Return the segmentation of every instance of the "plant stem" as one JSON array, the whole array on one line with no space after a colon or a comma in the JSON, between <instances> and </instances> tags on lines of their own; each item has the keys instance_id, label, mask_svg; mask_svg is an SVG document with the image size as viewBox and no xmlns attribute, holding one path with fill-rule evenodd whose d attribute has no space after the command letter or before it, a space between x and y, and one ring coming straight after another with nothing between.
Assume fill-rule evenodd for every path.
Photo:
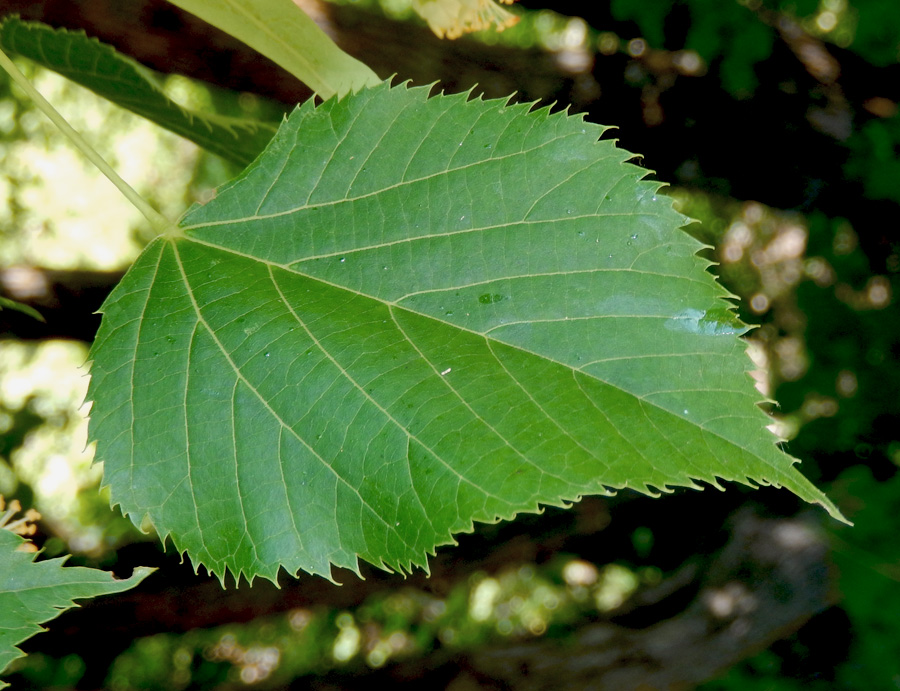
<instances>
[{"instance_id":1,"label":"plant stem","mask_svg":"<svg viewBox=\"0 0 900 691\"><path fill-rule=\"evenodd\" d=\"M32 85L5 53L0 48L0 65L34 102L37 106L72 143L80 151L88 158L144 216L159 233L165 233L173 225L157 211L116 173L112 168L96 151Z\"/></svg>"}]
</instances>

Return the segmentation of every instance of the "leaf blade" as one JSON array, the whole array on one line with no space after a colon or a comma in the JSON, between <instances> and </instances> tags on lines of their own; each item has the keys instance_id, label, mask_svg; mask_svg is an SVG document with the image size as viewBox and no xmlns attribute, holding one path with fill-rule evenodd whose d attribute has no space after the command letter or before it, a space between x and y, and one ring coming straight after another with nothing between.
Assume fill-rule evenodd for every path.
<instances>
[{"instance_id":1,"label":"leaf blade","mask_svg":"<svg viewBox=\"0 0 900 691\"><path fill-rule=\"evenodd\" d=\"M174 4L240 40L272 60L306 84L323 98L345 94L353 90L376 84L380 81L372 70L343 51L325 34L305 12L288 0L255 0L252 4L235 0L168 0Z\"/></svg>"},{"instance_id":2,"label":"leaf blade","mask_svg":"<svg viewBox=\"0 0 900 691\"><path fill-rule=\"evenodd\" d=\"M181 220L182 236L159 241L168 262L161 285L176 291L159 317L181 342L165 353L146 339L134 365L149 372L184 371L192 380L143 396L178 404L198 445L213 444L217 451L179 459L181 479L194 470L203 474L195 521L172 521L152 493L125 512L143 511L194 560L218 572L276 577L279 566L329 576L331 564L357 570L357 557L397 571L425 565L425 556L471 526L626 486L646 492L727 480L779 483L835 512L833 506L791 467L793 460L777 450L747 371L750 364L724 292L694 253L701 245L678 229L685 221L611 142L597 139L602 129L566 115L457 96L427 99L425 90L383 87L295 112L265 154L204 207L195 207ZM200 525L228 525L214 549L199 536ZM116 465L103 446L106 425L95 425L99 456ZM255 556L238 558L225 547L252 543ZM104 372L113 367L98 347L93 364ZM233 467L234 483L216 481L216 474ZM169 447L186 446L169 433Z\"/></svg>"},{"instance_id":3,"label":"leaf blade","mask_svg":"<svg viewBox=\"0 0 900 691\"><path fill-rule=\"evenodd\" d=\"M157 76L138 62L80 31L53 28L38 22L26 22L14 17L7 17L0 24L0 43L4 50L14 52L54 71L120 106L169 130L228 160L244 165L249 164L264 148L276 131L275 124L244 118L234 118L187 109L171 100L160 87Z\"/></svg>"},{"instance_id":4,"label":"leaf blade","mask_svg":"<svg viewBox=\"0 0 900 691\"><path fill-rule=\"evenodd\" d=\"M137 585L155 569L141 567L135 570L130 578L115 581L109 573L81 567L61 568L65 558L34 562L35 554L16 551L25 541L8 530L0 529L0 562L4 566L0 571L0 674L14 660L24 655L16 646L42 630L40 624L51 620L75 605L74 601L127 590ZM8 686L0 680L0 688Z\"/></svg>"}]
</instances>

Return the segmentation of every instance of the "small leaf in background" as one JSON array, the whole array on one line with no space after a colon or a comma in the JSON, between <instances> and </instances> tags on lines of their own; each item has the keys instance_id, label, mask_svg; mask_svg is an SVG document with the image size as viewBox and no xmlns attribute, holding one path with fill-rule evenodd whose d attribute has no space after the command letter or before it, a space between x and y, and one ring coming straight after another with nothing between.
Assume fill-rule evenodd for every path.
<instances>
[{"instance_id":1,"label":"small leaf in background","mask_svg":"<svg viewBox=\"0 0 900 691\"><path fill-rule=\"evenodd\" d=\"M412 0L412 9L427 22L430 29L440 38L455 39L467 33L484 30L494 27L498 32L513 25L518 21L518 17L500 6L493 0ZM515 0L501 0L506 4L512 4Z\"/></svg>"},{"instance_id":2,"label":"small leaf in background","mask_svg":"<svg viewBox=\"0 0 900 691\"><path fill-rule=\"evenodd\" d=\"M292 74L323 98L344 94L380 82L376 74L365 65L341 50L318 26L310 17L290 0L255 0L248 2L237 0L168 0L173 4L242 41Z\"/></svg>"},{"instance_id":3,"label":"small leaf in background","mask_svg":"<svg viewBox=\"0 0 900 691\"><path fill-rule=\"evenodd\" d=\"M648 493L724 480L780 485L840 515L777 448L750 377L742 326L697 251L702 245L679 229L687 220L612 140L597 140L605 129L574 116L458 95L427 98L428 89L384 85L315 107L308 102L294 112L262 156L204 206L193 206L174 232L152 242L103 306L104 319L91 353L91 431L114 502L138 524L146 515L160 534L216 574L276 579L280 567L331 576L331 565L357 570L359 557L382 568L408 571L475 521L492 522L625 487Z\"/></svg>"},{"instance_id":4,"label":"small leaf in background","mask_svg":"<svg viewBox=\"0 0 900 691\"><path fill-rule=\"evenodd\" d=\"M41 624L51 620L76 604L72 601L128 590L142 581L153 569L137 568L129 579L116 580L107 572L81 567L61 568L65 558L35 562L35 551L22 548L32 546L17 533L28 534L26 520L33 520L34 514L27 514L25 518L9 522L15 506L11 503L10 509L0 515L0 674L14 660L24 655L16 646L42 630ZM0 689L9 686L0 680ZM0 496L0 512L5 507Z\"/></svg>"},{"instance_id":5,"label":"small leaf in background","mask_svg":"<svg viewBox=\"0 0 900 691\"><path fill-rule=\"evenodd\" d=\"M30 306L8 298L0 297L0 312L4 309L9 309L20 312L29 316L40 322L45 322L44 317L36 310Z\"/></svg>"},{"instance_id":6,"label":"small leaf in background","mask_svg":"<svg viewBox=\"0 0 900 691\"><path fill-rule=\"evenodd\" d=\"M172 101L160 87L157 75L129 57L79 31L56 29L37 22L24 22L13 16L0 23L0 45L5 51L14 52L58 73L120 106L196 143L211 152L239 164L247 165L260 153L274 134L276 126L270 123L189 110Z\"/></svg>"}]
</instances>

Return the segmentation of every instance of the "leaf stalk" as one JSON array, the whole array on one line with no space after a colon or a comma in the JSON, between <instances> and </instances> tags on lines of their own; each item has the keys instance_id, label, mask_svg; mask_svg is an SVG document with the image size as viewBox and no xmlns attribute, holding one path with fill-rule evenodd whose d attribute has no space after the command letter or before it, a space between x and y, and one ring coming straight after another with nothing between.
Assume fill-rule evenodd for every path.
<instances>
[{"instance_id":1,"label":"leaf stalk","mask_svg":"<svg viewBox=\"0 0 900 691\"><path fill-rule=\"evenodd\" d=\"M86 158L92 162L116 187L142 214L157 232L163 233L171 229L172 223L156 210L125 181L115 171L99 154L32 85L8 56L0 48L0 65L34 102L37 106Z\"/></svg>"}]
</instances>

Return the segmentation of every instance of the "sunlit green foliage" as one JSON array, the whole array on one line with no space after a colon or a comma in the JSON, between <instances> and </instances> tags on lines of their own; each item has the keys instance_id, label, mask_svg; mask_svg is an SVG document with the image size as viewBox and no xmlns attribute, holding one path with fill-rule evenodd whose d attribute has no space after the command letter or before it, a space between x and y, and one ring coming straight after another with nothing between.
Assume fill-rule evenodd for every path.
<instances>
[{"instance_id":1,"label":"sunlit green foliage","mask_svg":"<svg viewBox=\"0 0 900 691\"><path fill-rule=\"evenodd\" d=\"M169 0L174 4L246 43L307 85L322 98L346 94L350 91L373 86L381 80L369 67L342 51L310 17L293 3L282 0L255 0L251 3L234 0Z\"/></svg>"},{"instance_id":2,"label":"sunlit green foliage","mask_svg":"<svg viewBox=\"0 0 900 691\"><path fill-rule=\"evenodd\" d=\"M73 606L75 599L91 598L110 593L122 592L135 586L153 570L140 568L127 580L114 580L110 574L80 567L62 568L63 559L34 561L36 555L22 550L25 540L7 528L14 526L15 521L7 525L9 514L0 513L0 591L0 674L14 660L24 654L15 646L42 630L41 625ZM0 512L7 508L0 499ZM0 680L0 689L8 685Z\"/></svg>"},{"instance_id":3,"label":"sunlit green foliage","mask_svg":"<svg viewBox=\"0 0 900 691\"><path fill-rule=\"evenodd\" d=\"M540 568L525 566L509 569L492 576L477 572L442 598L409 587L371 597L355 611L341 611L318 608L294 610L282 616L265 617L246 625L233 625L175 635L165 634L137 640L129 651L118 657L109 673L108 686L121 691L184 689L197 684L212 685L240 682L265 686L285 685L297 677L337 670L359 670L417 658L439 648L450 651L467 651L505 640L525 640L544 635L564 635L569 628L620 607L639 584L654 584L660 575L653 569L637 572L617 563L599 567L580 560L558 558L553 564Z\"/></svg>"},{"instance_id":4,"label":"sunlit green foliage","mask_svg":"<svg viewBox=\"0 0 900 691\"><path fill-rule=\"evenodd\" d=\"M779 397L779 430L791 439L791 449L811 461L804 466L813 476L830 478L847 463L873 467L884 478L886 461L900 466L900 445L892 426L896 413L897 369L890 366L898 349L896 333L897 253L890 254L886 270L875 274L850 222L817 214L781 213L752 202L739 202L681 192L682 210L707 222L691 231L717 248L715 257L727 288L743 298L738 307L746 320L764 323L750 334L754 352L770 370L766 393ZM863 532L841 531L837 551L846 608L858 637L850 661L835 673L846 688L891 683L893 654L882 655L885 641L898 640L891 596L896 590L896 560L890 540L896 533L895 482L878 482L866 468L855 468L842 476L835 491ZM243 668L262 668L271 658L272 622L260 622L259 631L221 630L142 641L116 664L117 679L157 680L162 688L173 688L189 679L200 685L226 678L237 681ZM756 3L708 6L690 2L692 44L665 35L665 7L643 3L648 12L630 10L653 48L688 49L721 66L723 84L731 91L746 95L754 89L754 64L767 55L774 35L767 24L753 20ZM879 65L897 63L898 7L894 2L800 0L796 2L766 2L764 8L781 10L798 19L806 29ZM322 624L320 644L306 649L291 637L291 656L304 657L305 670L319 671L334 663L334 643L343 631L343 650L349 650L357 630L357 650L349 664L361 664L365 639L362 623L376 622L381 633L402 631L405 642L422 632L398 613L423 612L433 601L425 598L420 610L399 598L392 604L377 603L352 613L315 614L307 625ZM863 183L867 196L896 201L896 118L873 118L848 139L851 155L845 172ZM779 653L768 653L728 677L721 688L834 688L832 681L784 679L789 668ZM33 658L35 686L72 683L84 669L77 657L59 661ZM41 418L32 406L17 404L0 411L13 432L4 447L16 451ZM34 117L19 118L23 105L17 100L0 112L0 127L5 137L21 137L23 125L34 136ZM447 608L467 613L471 599L463 593ZM568 24L565 19L542 20L562 37ZM497 39L512 42L520 28L528 28L531 17ZM499 628L498 607L494 607L484 629ZM279 673L289 680L288 654L281 652ZM421 648L402 648L411 653L427 649L433 633L421 636ZM309 613L300 612L287 635L294 635ZM4 170L11 178L20 171L4 161ZM521 43L553 46L532 36ZM586 30L586 41L596 40L596 27ZM199 662L200 673L191 678L189 668ZM625 50L626 41L615 39L615 50ZM4 213L20 212L15 202ZM181 207L182 200L176 197L171 208Z\"/></svg>"},{"instance_id":5,"label":"sunlit green foliage","mask_svg":"<svg viewBox=\"0 0 900 691\"><path fill-rule=\"evenodd\" d=\"M331 565L357 570L357 559L406 572L475 521L491 522L625 486L645 493L724 480L780 485L840 516L836 509L797 472L769 434L739 335L745 331L696 252L701 246L678 229L685 220L614 144L581 118L455 96L426 98L427 89L384 86L314 108L308 102L285 123L264 155L206 205L188 211L177 232L152 242L103 306L104 322L92 348L91 429L114 501L138 523L147 515L159 533L216 574L276 579L279 567L329 576Z\"/></svg>"},{"instance_id":6,"label":"sunlit green foliage","mask_svg":"<svg viewBox=\"0 0 900 691\"><path fill-rule=\"evenodd\" d=\"M15 18L9 18L0 23L0 45L5 50L28 58L47 68L51 69L107 99L170 130L227 159L243 165L249 164L263 149L275 132L275 124L245 117L237 118L188 108L172 100L166 92L159 76L109 46L87 37L83 32L71 32L34 22L23 22Z\"/></svg>"}]
</instances>

